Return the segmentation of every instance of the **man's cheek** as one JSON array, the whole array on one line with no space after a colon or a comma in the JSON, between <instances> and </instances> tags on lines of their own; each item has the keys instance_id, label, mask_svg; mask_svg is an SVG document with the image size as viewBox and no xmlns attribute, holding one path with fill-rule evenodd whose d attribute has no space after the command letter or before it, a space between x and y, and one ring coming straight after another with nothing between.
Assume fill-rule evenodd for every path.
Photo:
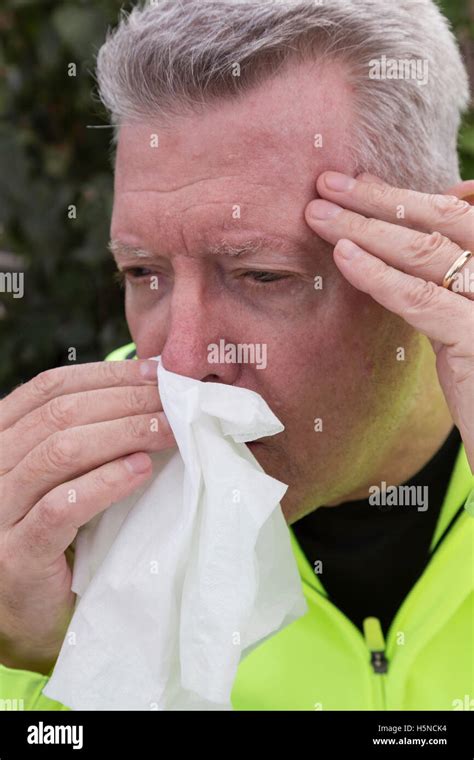
<instances>
[{"instance_id":1,"label":"man's cheek","mask_svg":"<svg viewBox=\"0 0 474 760\"><path fill-rule=\"evenodd\" d=\"M166 321L158 311L147 312L146 315L140 313L133 309L133 305L126 304L126 318L132 340L135 344L137 351L137 355L142 358L154 356L161 354L166 342Z\"/></svg>"}]
</instances>

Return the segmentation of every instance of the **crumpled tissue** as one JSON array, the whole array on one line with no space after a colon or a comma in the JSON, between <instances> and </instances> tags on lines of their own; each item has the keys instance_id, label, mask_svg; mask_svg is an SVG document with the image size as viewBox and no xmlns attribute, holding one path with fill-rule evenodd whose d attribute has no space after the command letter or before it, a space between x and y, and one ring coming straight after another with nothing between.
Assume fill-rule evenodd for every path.
<instances>
[{"instance_id":1,"label":"crumpled tissue","mask_svg":"<svg viewBox=\"0 0 474 760\"><path fill-rule=\"evenodd\" d=\"M158 357L154 357L162 406L179 448L152 454L153 472L150 480L127 498L115 503L80 529L76 537L72 587L77 596L75 609L51 677L42 693L76 710L232 710L231 693L239 662L263 641L306 613L307 608L287 526L279 503L288 486L266 474L244 442L275 434L285 429L260 395L252 391L218 383L202 382L167 371Z\"/></svg>"}]
</instances>

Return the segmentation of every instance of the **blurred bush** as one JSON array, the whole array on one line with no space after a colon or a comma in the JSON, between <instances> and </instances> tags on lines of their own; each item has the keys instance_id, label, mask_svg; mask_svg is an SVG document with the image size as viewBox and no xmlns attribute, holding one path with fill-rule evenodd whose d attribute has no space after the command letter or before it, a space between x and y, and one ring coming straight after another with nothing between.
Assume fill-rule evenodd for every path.
<instances>
[{"instance_id":1,"label":"blurred bush","mask_svg":"<svg viewBox=\"0 0 474 760\"><path fill-rule=\"evenodd\" d=\"M120 7L128 7L117 0L67 2L32 0L3 0L0 9L0 33L2 41L0 91L0 271L24 269L25 296L16 299L10 294L0 297L0 391L5 392L45 368L67 363L69 347L76 347L78 362L101 360L109 350L130 340L123 312L123 293L112 279L114 268L110 254L106 250L111 209L113 180L109 146L110 129L89 129L88 125L107 125L106 113L92 93L94 58L104 38L107 27L117 21Z\"/></svg>"},{"instance_id":2,"label":"blurred bush","mask_svg":"<svg viewBox=\"0 0 474 760\"><path fill-rule=\"evenodd\" d=\"M0 294L0 396L44 369L68 362L68 348L75 347L78 362L100 360L112 349L130 340L123 313L123 294L112 278L114 267L106 248L112 201L112 171L109 146L110 130L87 128L108 123L106 115L93 93L94 58L108 26L116 23L120 8L128 9L133 4L114 0L3 0L0 9L0 31L2 46L0 53L0 272L24 271L25 291L24 299ZM473 63L474 20L469 20L465 1L447 0L443 4L457 31L469 68ZM467 119L460 139L464 177L474 177L474 118ZM76 207L76 218L71 218L70 206Z\"/></svg>"}]
</instances>

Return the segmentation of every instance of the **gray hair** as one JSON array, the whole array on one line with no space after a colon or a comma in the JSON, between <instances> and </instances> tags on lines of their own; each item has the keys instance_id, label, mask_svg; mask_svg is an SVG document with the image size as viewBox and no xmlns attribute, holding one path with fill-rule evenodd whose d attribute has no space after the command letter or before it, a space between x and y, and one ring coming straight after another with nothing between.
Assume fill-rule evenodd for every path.
<instances>
[{"instance_id":1,"label":"gray hair","mask_svg":"<svg viewBox=\"0 0 474 760\"><path fill-rule=\"evenodd\" d=\"M166 128L175 117L196 113L217 100L236 97L274 75L285 63L310 60L343 62L352 91L354 120L351 151L359 171L373 172L396 185L438 192L459 180L457 138L461 116L469 102L468 76L449 24L432 0L154 0L123 15L117 28L109 34L97 57L97 76L100 97L111 114L116 138L120 125L153 117ZM383 60L401 62L399 71L409 75L392 78L377 76L377 67ZM415 77L416 60L424 62L430 78L423 86Z\"/></svg>"}]
</instances>

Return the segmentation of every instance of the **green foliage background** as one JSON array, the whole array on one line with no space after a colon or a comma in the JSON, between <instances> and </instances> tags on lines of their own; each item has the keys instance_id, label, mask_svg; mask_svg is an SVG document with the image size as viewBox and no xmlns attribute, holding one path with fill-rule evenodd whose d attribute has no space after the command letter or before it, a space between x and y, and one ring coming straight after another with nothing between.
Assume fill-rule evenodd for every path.
<instances>
[{"instance_id":1,"label":"green foliage background","mask_svg":"<svg viewBox=\"0 0 474 760\"><path fill-rule=\"evenodd\" d=\"M87 125L106 124L106 114L92 93L94 57L103 40L107 27L116 23L120 8L128 9L131 3L108 0L1 0L0 19L0 271L25 271L25 298L15 299L9 294L0 294L0 396L44 369L66 363L69 346L77 348L77 362L101 360L112 349L130 340L123 312L123 293L112 279L114 268L106 248L112 201L112 171L109 146L110 129L89 129ZM474 19L469 19L468 0L446 0L442 4L454 26L471 72L474 58ZM470 114L462 131L460 142L464 178L474 178L474 114ZM71 203L77 206L77 219L68 219L67 208ZM69 63L77 64L77 77L67 76Z\"/></svg>"}]
</instances>

